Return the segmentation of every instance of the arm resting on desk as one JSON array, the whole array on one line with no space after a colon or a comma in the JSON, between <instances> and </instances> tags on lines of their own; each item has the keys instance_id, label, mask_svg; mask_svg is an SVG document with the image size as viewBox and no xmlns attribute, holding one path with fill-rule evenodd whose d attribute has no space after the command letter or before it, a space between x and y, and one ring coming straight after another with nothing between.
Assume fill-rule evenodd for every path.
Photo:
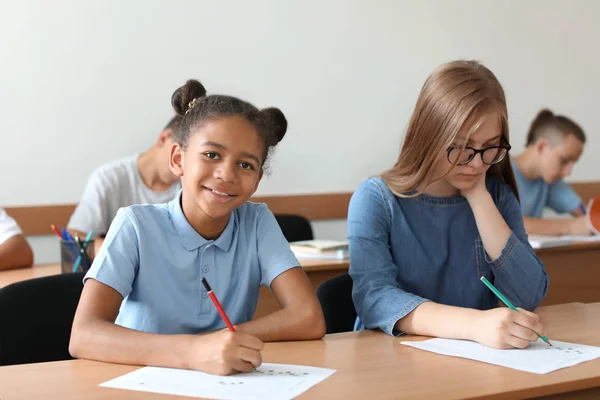
<instances>
[{"instance_id":1,"label":"arm resting on desk","mask_svg":"<svg viewBox=\"0 0 600 400\"><path fill-rule=\"evenodd\" d=\"M199 370L213 374L226 375L238 372L248 372L262 363L260 352L263 346L262 341L245 333L224 330L198 335L166 335L154 334L133 330L114 324L123 298L116 290L93 279L87 279L74 320L69 347L69 351L73 357L125 364L138 365L146 365Z\"/></svg>"},{"instance_id":2,"label":"arm resting on desk","mask_svg":"<svg viewBox=\"0 0 600 400\"><path fill-rule=\"evenodd\" d=\"M445 305L432 302L424 302L403 318L397 321L395 325L396 330L411 334L449 338L473 340L490 347L501 349L526 348L532 341L536 341L538 336L545 335L545 329L537 315L522 309L518 312L502 307L484 311Z\"/></svg>"},{"instance_id":3,"label":"arm resting on desk","mask_svg":"<svg viewBox=\"0 0 600 400\"><path fill-rule=\"evenodd\" d=\"M19 234L11 237L1 244L0 245L0 270L7 269L27 267L31 266L33 263L33 253L27 241L23 235Z\"/></svg>"},{"instance_id":4,"label":"arm resting on desk","mask_svg":"<svg viewBox=\"0 0 600 400\"><path fill-rule=\"evenodd\" d=\"M240 324L236 329L256 337L264 341L281 341L321 339L325 334L325 324L322 309L309 280L302 268L298 267L286 271L273 280L271 287L282 309L262 317Z\"/></svg>"}]
</instances>

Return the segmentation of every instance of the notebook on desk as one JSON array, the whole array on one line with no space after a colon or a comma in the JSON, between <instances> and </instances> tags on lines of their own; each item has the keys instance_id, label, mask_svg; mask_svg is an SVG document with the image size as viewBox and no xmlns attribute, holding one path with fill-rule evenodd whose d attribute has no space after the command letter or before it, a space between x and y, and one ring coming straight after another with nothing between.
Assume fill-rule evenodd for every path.
<instances>
[{"instance_id":1,"label":"notebook on desk","mask_svg":"<svg viewBox=\"0 0 600 400\"><path fill-rule=\"evenodd\" d=\"M335 260L344 260L349 258L349 248L348 241L318 240L310 240L306 241L290 242L290 248L298 258L309 258Z\"/></svg>"},{"instance_id":2,"label":"notebook on desk","mask_svg":"<svg viewBox=\"0 0 600 400\"><path fill-rule=\"evenodd\" d=\"M528 239L531 246L535 249L566 246L570 245L573 241L565 237L561 236L532 235L529 235Z\"/></svg>"},{"instance_id":3,"label":"notebook on desk","mask_svg":"<svg viewBox=\"0 0 600 400\"><path fill-rule=\"evenodd\" d=\"M337 250L321 252L316 253L312 252L303 252L295 250L292 250L297 258L313 259L334 260L345 260L349 259L349 250Z\"/></svg>"},{"instance_id":4,"label":"notebook on desk","mask_svg":"<svg viewBox=\"0 0 600 400\"><path fill-rule=\"evenodd\" d=\"M306 240L304 241L298 241L290 243L290 248L295 251L307 252L314 253L318 253L341 250L347 250L349 246L348 241L324 240Z\"/></svg>"}]
</instances>

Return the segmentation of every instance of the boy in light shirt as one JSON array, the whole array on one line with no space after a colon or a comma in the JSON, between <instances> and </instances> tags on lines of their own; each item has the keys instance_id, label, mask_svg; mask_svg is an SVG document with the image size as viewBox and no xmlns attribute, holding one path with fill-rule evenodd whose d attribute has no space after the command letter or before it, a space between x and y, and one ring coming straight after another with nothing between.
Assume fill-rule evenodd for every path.
<instances>
[{"instance_id":1,"label":"boy in light shirt","mask_svg":"<svg viewBox=\"0 0 600 400\"><path fill-rule=\"evenodd\" d=\"M585 210L578 195L563 179L571 175L574 166L581 156L586 139L584 132L581 127L567 117L556 115L548 110L542 110L534 120L528 133L526 150L512 160L512 164L519 191L522 211L527 234L557 235L588 235L592 232L587 219L583 214ZM547 207L558 213L570 213L574 218L563 219L551 218L542 218L542 210Z\"/></svg>"}]
</instances>

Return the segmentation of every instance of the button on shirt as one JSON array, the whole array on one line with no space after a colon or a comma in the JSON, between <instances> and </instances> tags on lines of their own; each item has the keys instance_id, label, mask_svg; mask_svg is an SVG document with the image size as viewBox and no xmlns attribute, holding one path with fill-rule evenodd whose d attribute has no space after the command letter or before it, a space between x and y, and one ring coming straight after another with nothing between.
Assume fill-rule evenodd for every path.
<instances>
[{"instance_id":1,"label":"button on shirt","mask_svg":"<svg viewBox=\"0 0 600 400\"><path fill-rule=\"evenodd\" d=\"M196 333L225 328L224 324L200 281L204 276L207 280L234 325L251 320L257 305L260 285L270 286L272 281L283 272L299 265L274 217L265 204L246 203L232 212L225 230L216 240L206 240L189 224L181 209L181 193L169 204L149 205L136 205L120 209L95 260L85 279L93 278L117 290L124 298L116 321L118 325L146 332L166 334Z\"/></svg>"}]
</instances>

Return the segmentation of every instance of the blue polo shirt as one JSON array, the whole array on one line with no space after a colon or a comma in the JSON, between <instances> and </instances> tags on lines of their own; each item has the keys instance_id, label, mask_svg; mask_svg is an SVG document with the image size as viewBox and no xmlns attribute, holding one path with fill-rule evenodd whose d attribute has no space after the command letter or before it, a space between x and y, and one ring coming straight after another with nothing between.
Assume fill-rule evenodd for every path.
<instances>
[{"instance_id":1,"label":"blue polo shirt","mask_svg":"<svg viewBox=\"0 0 600 400\"><path fill-rule=\"evenodd\" d=\"M519 191L522 214L526 217L541 218L544 207L552 208L556 213L569 213L575 211L581 203L581 199L571 187L569 184L562 180L552 184L548 184L541 178L534 180L530 180L524 177L515 162L511 158L511 163Z\"/></svg>"},{"instance_id":2,"label":"blue polo shirt","mask_svg":"<svg viewBox=\"0 0 600 400\"><path fill-rule=\"evenodd\" d=\"M265 204L246 203L232 213L225 229L217 240L206 240L189 224L181 209L181 192L174 200L166 204L154 205L135 205L120 209L110 227L105 241L84 280L92 278L111 287L120 293L124 298L116 321L118 325L145 332L165 334L191 334L222 329L225 325L200 282L204 276L207 280L234 325L251 320L257 305L260 285L269 286L276 277L287 270L300 265L292 252L274 216Z\"/></svg>"}]
</instances>

